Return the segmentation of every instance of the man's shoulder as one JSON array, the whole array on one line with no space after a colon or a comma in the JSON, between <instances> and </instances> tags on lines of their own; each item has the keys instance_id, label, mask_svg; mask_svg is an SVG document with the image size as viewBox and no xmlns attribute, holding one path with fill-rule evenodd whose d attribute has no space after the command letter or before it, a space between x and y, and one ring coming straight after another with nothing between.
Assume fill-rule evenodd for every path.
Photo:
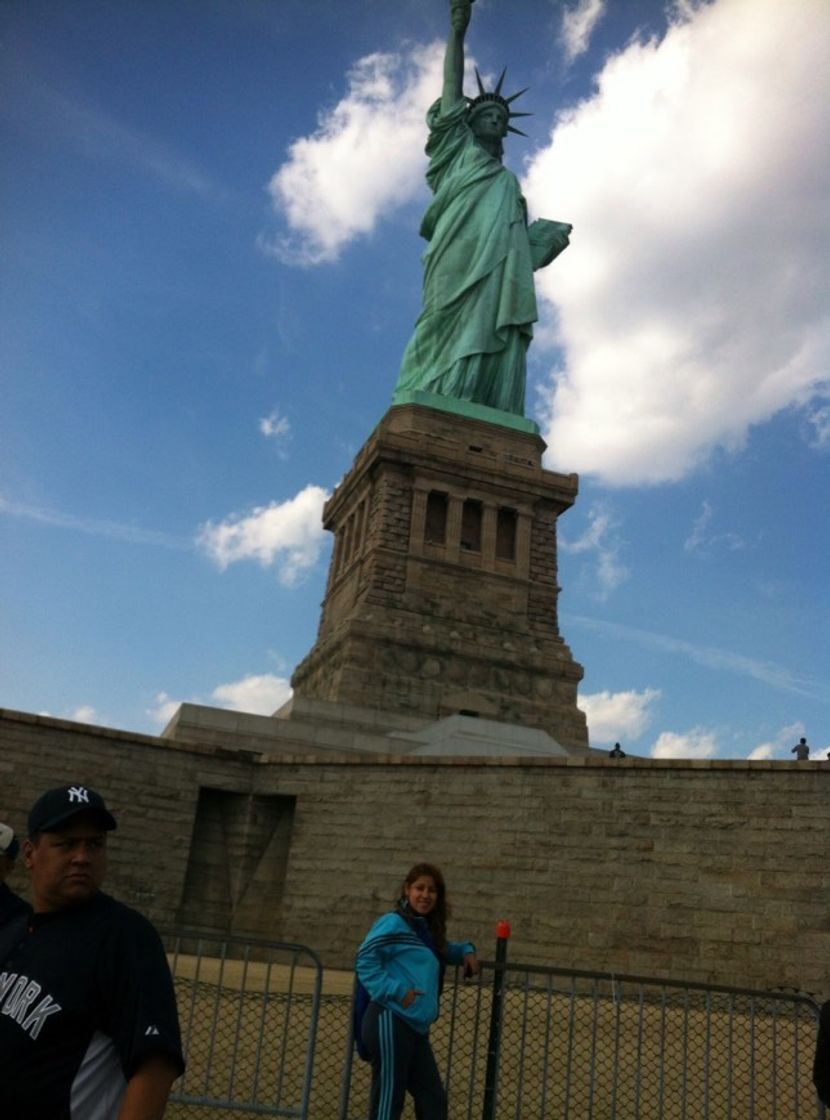
<instances>
[{"instance_id":1,"label":"man's shoulder","mask_svg":"<svg viewBox=\"0 0 830 1120\"><path fill-rule=\"evenodd\" d=\"M142 913L119 900L103 892L98 892L92 903L95 913L106 919L107 924L111 927L127 934L141 935L159 941L159 934L152 922Z\"/></svg>"},{"instance_id":2,"label":"man's shoulder","mask_svg":"<svg viewBox=\"0 0 830 1120\"><path fill-rule=\"evenodd\" d=\"M94 897L93 904L100 912L109 914L114 918L126 921L139 920L143 922L149 921L141 913L126 904L103 891L99 891Z\"/></svg>"},{"instance_id":3,"label":"man's shoulder","mask_svg":"<svg viewBox=\"0 0 830 1120\"><path fill-rule=\"evenodd\" d=\"M13 892L5 882L0 882L0 925L4 924L13 918L31 912L31 905L20 896Z\"/></svg>"},{"instance_id":4,"label":"man's shoulder","mask_svg":"<svg viewBox=\"0 0 830 1120\"><path fill-rule=\"evenodd\" d=\"M63 922L71 924L88 924L99 925L103 928L111 928L129 919L130 908L104 892L98 891L89 899L81 903L64 907L52 914L49 918L50 924Z\"/></svg>"},{"instance_id":5,"label":"man's shoulder","mask_svg":"<svg viewBox=\"0 0 830 1120\"><path fill-rule=\"evenodd\" d=\"M81 939L102 949L109 944L116 952L119 945L141 944L148 947L162 944L159 935L152 923L141 913L100 890L88 901L80 905L68 907L51 915L47 924L53 936L64 936L72 940Z\"/></svg>"}]
</instances>

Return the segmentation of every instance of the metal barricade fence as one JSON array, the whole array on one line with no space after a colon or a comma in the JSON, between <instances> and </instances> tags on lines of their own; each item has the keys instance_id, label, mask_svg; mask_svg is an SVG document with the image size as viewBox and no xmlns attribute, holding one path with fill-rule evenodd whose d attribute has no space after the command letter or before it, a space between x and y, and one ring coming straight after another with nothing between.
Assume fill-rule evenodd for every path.
<instances>
[{"instance_id":1,"label":"metal barricade fence","mask_svg":"<svg viewBox=\"0 0 830 1120\"><path fill-rule=\"evenodd\" d=\"M825 1113L811 1082L819 1007L807 996L514 964L504 966L503 1003L499 1013L500 1039L492 1112L484 1112L494 964L486 962L476 983L449 976L440 1016L430 1036L448 1090L450 1120L479 1120L489 1114L496 1120L823 1120ZM349 1047L344 1071L338 1120L363 1120L367 1115L369 1067L353 1057Z\"/></svg>"},{"instance_id":2,"label":"metal barricade fence","mask_svg":"<svg viewBox=\"0 0 830 1120\"><path fill-rule=\"evenodd\" d=\"M441 1014L430 1035L448 1089L450 1120L725 1120L821 1120L826 1116L810 1082L819 1008L808 996L506 963L484 962L479 980L463 981L460 972L448 973ZM188 1067L171 1096L167 1120L207 1120L219 1110L231 1120L250 1120L263 1115L315 1120L364 1120L368 1112L369 1066L354 1056L351 1036L352 974L323 971L318 956L305 946L250 939L241 940L182 930L163 935L174 978ZM502 993L494 1008L494 987Z\"/></svg>"},{"instance_id":3,"label":"metal barricade fence","mask_svg":"<svg viewBox=\"0 0 830 1120\"><path fill-rule=\"evenodd\" d=\"M173 1120L205 1120L219 1109L239 1120L263 1115L308 1119L322 989L322 966L316 954L304 946L251 939L242 940L182 930L161 934L173 974L187 1065L185 1075L175 1084L166 1115Z\"/></svg>"}]
</instances>

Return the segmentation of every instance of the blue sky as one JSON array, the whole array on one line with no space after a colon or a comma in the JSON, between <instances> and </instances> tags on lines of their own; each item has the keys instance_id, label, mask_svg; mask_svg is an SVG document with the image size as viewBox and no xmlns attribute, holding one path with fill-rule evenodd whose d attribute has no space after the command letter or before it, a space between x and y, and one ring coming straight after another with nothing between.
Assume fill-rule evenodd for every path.
<instances>
[{"instance_id":1,"label":"blue sky","mask_svg":"<svg viewBox=\"0 0 830 1120\"><path fill-rule=\"evenodd\" d=\"M0 5L0 193L4 249L0 263L0 610L0 705L130 729L157 732L183 699L269 713L286 698L291 670L314 643L330 548L320 527L320 506L388 406L402 351L419 309L424 112L438 92L446 0L78 0ZM582 476L578 504L560 521L562 633L586 671L581 693L593 744L666 757L788 757L802 734L818 756L830 748L829 529L830 455L827 295L827 229L830 12L824 0L718 0L667 4L654 0L477 0L468 52L488 78L508 64L508 91L527 85L525 139L510 136L505 159L522 179L531 215L573 222L572 246L536 280L541 314L530 356L528 406L548 440L547 465Z\"/></svg>"}]
</instances>

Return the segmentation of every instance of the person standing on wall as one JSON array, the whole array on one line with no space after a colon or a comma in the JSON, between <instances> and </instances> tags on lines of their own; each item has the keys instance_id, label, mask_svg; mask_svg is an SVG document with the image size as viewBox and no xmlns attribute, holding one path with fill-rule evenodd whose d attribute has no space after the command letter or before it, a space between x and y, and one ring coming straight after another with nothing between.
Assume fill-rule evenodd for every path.
<instances>
[{"instance_id":1,"label":"person standing on wall","mask_svg":"<svg viewBox=\"0 0 830 1120\"><path fill-rule=\"evenodd\" d=\"M467 976L477 975L480 969L472 942L449 942L446 937L446 924L450 913L443 874L430 863L417 863L406 876L395 908L374 922L357 954L356 973L370 1000L358 1028L372 1067L370 1120L399 1120L407 1091L412 1096L419 1120L447 1120L447 1098L429 1041L429 1028L436 1019L445 966L463 964Z\"/></svg>"},{"instance_id":2,"label":"person standing on wall","mask_svg":"<svg viewBox=\"0 0 830 1120\"><path fill-rule=\"evenodd\" d=\"M30 812L22 856L31 877L32 911L0 927L0 1114L12 1120L162 1120L172 1083L184 1070L173 983L161 940L147 919L100 891L106 871L106 840L117 824L100 794L80 784L50 790L39 798Z\"/></svg>"}]
</instances>

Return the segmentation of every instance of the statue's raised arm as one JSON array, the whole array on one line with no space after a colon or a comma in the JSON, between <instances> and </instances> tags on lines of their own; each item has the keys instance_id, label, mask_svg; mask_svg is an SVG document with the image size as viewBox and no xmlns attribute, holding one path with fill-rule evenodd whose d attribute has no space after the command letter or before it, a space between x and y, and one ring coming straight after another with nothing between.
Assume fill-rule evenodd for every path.
<instances>
[{"instance_id":1,"label":"statue's raised arm","mask_svg":"<svg viewBox=\"0 0 830 1120\"><path fill-rule=\"evenodd\" d=\"M423 308L405 353L393 398L395 404L418 403L454 411L470 411L466 406L449 402L469 402L474 414L501 424L511 422L502 414L524 417L526 352L537 315L532 270L546 265L567 246L570 224L539 220L528 229L525 204L517 178L502 165L503 139L512 128L510 118L528 115L513 111L511 104L521 93L502 96L503 72L494 90L486 91L477 70L478 95L468 99L463 92L465 35L470 21L472 0L449 0L450 23L441 96L428 110L427 180L434 197L423 218L420 233L429 243L424 255Z\"/></svg>"},{"instance_id":2,"label":"statue's raised arm","mask_svg":"<svg viewBox=\"0 0 830 1120\"><path fill-rule=\"evenodd\" d=\"M463 99L464 51L464 38L470 21L472 0L450 0L450 28L444 62L443 88L441 102L442 111L446 113L458 102Z\"/></svg>"}]
</instances>

